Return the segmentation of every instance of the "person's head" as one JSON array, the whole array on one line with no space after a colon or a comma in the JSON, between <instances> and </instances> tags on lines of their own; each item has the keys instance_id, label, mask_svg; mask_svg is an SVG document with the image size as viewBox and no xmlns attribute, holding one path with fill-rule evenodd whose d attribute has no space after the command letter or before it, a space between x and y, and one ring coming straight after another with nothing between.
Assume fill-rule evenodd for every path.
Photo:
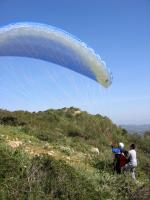
<instances>
[{"instance_id":1,"label":"person's head","mask_svg":"<svg viewBox=\"0 0 150 200\"><path fill-rule=\"evenodd\" d=\"M128 151L124 150L126 151L123 152L126 158L128 155Z\"/></svg>"},{"instance_id":2,"label":"person's head","mask_svg":"<svg viewBox=\"0 0 150 200\"><path fill-rule=\"evenodd\" d=\"M124 145L121 141L119 144L119 148L122 149L124 148Z\"/></svg>"},{"instance_id":3,"label":"person's head","mask_svg":"<svg viewBox=\"0 0 150 200\"><path fill-rule=\"evenodd\" d=\"M130 149L135 149L136 148L135 144L131 144L130 147Z\"/></svg>"}]
</instances>

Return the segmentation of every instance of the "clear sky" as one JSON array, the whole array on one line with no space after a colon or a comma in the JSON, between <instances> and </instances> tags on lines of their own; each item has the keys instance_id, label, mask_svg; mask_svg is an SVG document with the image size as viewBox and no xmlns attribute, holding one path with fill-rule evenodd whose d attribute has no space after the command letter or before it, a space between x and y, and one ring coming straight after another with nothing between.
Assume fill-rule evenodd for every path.
<instances>
[{"instance_id":1,"label":"clear sky","mask_svg":"<svg viewBox=\"0 0 150 200\"><path fill-rule=\"evenodd\" d=\"M114 78L111 88L105 89L94 81L56 65L46 62L38 60L23 58L0 58L0 108L12 110L16 110L20 109L33 111L44 110L51 108L57 108L75 106L94 114L97 113L110 117L112 121L118 124L145 124L150 123L150 0L0 0L0 26L6 25L10 23L26 21L31 22L37 22L49 24L65 30L71 33L81 39L96 51L106 63L111 70Z\"/></svg>"}]
</instances>

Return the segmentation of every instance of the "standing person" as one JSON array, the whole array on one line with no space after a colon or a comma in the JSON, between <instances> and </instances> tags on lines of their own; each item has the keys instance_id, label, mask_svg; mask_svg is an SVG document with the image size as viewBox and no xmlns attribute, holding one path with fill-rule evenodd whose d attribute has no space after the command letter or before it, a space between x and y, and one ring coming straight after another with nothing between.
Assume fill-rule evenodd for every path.
<instances>
[{"instance_id":1,"label":"standing person","mask_svg":"<svg viewBox=\"0 0 150 200\"><path fill-rule=\"evenodd\" d=\"M121 171L123 171L125 166L128 162L128 151L124 150L123 151L120 156L120 165Z\"/></svg>"},{"instance_id":2,"label":"standing person","mask_svg":"<svg viewBox=\"0 0 150 200\"><path fill-rule=\"evenodd\" d=\"M131 144L130 147L130 149L128 153L128 157L129 161L125 166L124 171L130 171L131 173L132 179L135 180L136 180L135 175L135 167L137 167L137 163L136 152L135 148L136 148L135 144Z\"/></svg>"},{"instance_id":3,"label":"standing person","mask_svg":"<svg viewBox=\"0 0 150 200\"><path fill-rule=\"evenodd\" d=\"M120 142L117 148L116 148L112 145L111 144L112 150L112 151L114 154L114 160L113 164L114 168L114 172L117 172L115 173L120 174L121 173L120 158L120 157L122 153L124 148L124 144Z\"/></svg>"}]
</instances>

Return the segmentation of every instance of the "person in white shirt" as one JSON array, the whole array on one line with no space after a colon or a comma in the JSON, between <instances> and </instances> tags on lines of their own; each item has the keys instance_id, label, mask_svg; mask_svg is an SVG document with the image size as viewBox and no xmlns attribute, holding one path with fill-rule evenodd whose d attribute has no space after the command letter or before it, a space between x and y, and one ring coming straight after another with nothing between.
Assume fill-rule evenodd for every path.
<instances>
[{"instance_id":1,"label":"person in white shirt","mask_svg":"<svg viewBox=\"0 0 150 200\"><path fill-rule=\"evenodd\" d=\"M137 167L137 161L135 148L135 144L131 144L130 146L130 150L128 152L128 158L129 162L125 165L124 171L130 171L131 173L132 179L135 180L136 180L135 175L135 167Z\"/></svg>"}]
</instances>

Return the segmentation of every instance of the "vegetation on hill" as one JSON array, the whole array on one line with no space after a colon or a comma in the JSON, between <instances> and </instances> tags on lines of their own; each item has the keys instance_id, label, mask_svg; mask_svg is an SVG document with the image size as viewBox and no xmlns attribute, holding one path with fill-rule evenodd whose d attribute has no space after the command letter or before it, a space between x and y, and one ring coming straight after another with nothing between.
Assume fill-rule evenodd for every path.
<instances>
[{"instance_id":1,"label":"vegetation on hill","mask_svg":"<svg viewBox=\"0 0 150 200\"><path fill-rule=\"evenodd\" d=\"M0 199L31 199L75 200L95 200L102 199L113 200L118 199L122 200L125 199L149 199L149 189L150 183L148 175L150 164L149 160L150 154L149 145L150 147L150 132L140 135L133 134L133 135L128 134L126 130L116 126L109 118L98 115L93 115L83 112L76 108L71 107L57 110L52 109L42 112L33 113L22 111L11 112L4 110L0 110L0 195ZM138 166L136 170L137 182L135 183L132 181L130 175L119 175L113 174L112 165L112 157L110 144L116 144L121 141L125 143L127 149L131 143L137 144ZM92 150L99 149L99 154Z\"/></svg>"}]
</instances>

